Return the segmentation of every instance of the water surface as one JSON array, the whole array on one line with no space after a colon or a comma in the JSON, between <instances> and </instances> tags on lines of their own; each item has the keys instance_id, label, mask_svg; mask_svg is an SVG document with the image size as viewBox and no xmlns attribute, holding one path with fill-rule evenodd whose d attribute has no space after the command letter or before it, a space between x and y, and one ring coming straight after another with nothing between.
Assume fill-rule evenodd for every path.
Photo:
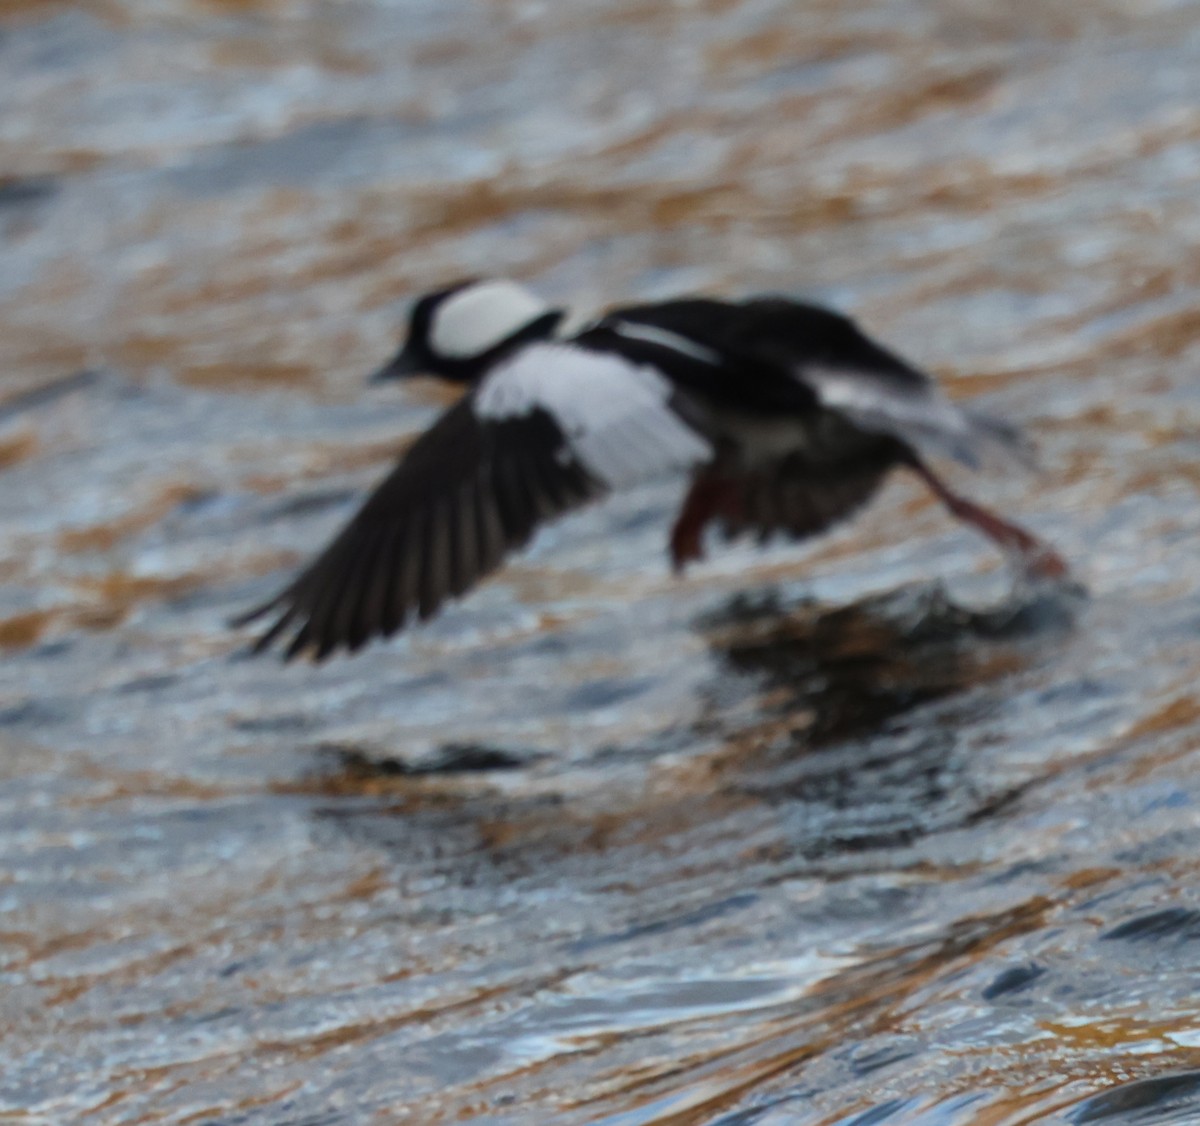
<instances>
[{"instance_id":1,"label":"water surface","mask_svg":"<svg viewBox=\"0 0 1200 1126\"><path fill-rule=\"evenodd\" d=\"M646 2L101 0L75 5L25 0L0 6L0 981L0 1110L15 1122L334 1124L413 1122L958 1126L1200 1119L1200 822L1200 470L1200 5L1146 0L1020 4L715 0ZM658 484L562 522L495 580L421 631L320 668L246 660L225 618L264 596L325 539L440 400L362 384L393 346L405 298L475 273L509 273L582 308L692 289L799 292L838 304L970 399L1029 427L1042 448L1038 471L961 483L1055 541L1091 594L1012 592L992 552L900 477L853 527L804 548L720 548L682 582L668 574L663 541L678 483Z\"/></svg>"}]
</instances>

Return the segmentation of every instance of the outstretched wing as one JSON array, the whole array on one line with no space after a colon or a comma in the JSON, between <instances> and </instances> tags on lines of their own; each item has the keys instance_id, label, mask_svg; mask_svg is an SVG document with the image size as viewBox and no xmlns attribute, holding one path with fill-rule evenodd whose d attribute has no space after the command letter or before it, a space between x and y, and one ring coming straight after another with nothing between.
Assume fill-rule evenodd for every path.
<instances>
[{"instance_id":1,"label":"outstretched wing","mask_svg":"<svg viewBox=\"0 0 1200 1126\"><path fill-rule=\"evenodd\" d=\"M750 531L763 544L777 534L796 540L808 538L828 530L853 516L875 495L892 465L880 460L850 461L837 467L836 472L816 471L811 463L795 458L786 458L771 466L748 474L737 482L736 501L721 516L721 527L729 539Z\"/></svg>"},{"instance_id":2,"label":"outstretched wing","mask_svg":"<svg viewBox=\"0 0 1200 1126\"><path fill-rule=\"evenodd\" d=\"M681 366L679 376L703 392L720 398L721 381L736 377L739 403L761 409L805 409L805 403L834 412L864 432L895 438L921 456L948 456L976 467L981 453L992 447L1020 457L1028 454L1017 429L1005 423L961 408L951 401L929 376L872 340L849 318L822 307L786 299L766 297L736 304L698 299L615 310L601 323L619 334L667 348L673 337ZM702 384L703 369L695 361L705 349L722 358Z\"/></svg>"},{"instance_id":3,"label":"outstretched wing","mask_svg":"<svg viewBox=\"0 0 1200 1126\"><path fill-rule=\"evenodd\" d=\"M821 406L844 417L861 430L897 439L924 457L951 457L975 469L988 448L1020 456L1024 447L1017 428L955 405L931 377L868 337L852 319L815 306L767 299L749 304L762 312L761 347L787 365L796 379L814 392Z\"/></svg>"},{"instance_id":4,"label":"outstretched wing","mask_svg":"<svg viewBox=\"0 0 1200 1126\"><path fill-rule=\"evenodd\" d=\"M238 626L275 613L275 620L254 645L258 652L286 638L286 658L310 649L319 661L341 646L353 652L374 636L389 636L414 619L430 618L448 598L460 595L497 567L508 553L526 543L537 526L618 487L708 459L712 447L672 410L672 385L657 372L615 356L589 353L555 344L530 346L489 374L473 393L443 415L414 445L325 551L277 596L234 622Z\"/></svg>"}]
</instances>

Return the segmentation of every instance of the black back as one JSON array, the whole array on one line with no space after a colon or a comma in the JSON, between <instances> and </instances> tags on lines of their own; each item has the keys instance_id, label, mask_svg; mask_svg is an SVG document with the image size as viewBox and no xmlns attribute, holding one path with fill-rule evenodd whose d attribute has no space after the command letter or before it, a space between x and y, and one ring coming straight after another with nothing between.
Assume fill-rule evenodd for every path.
<instances>
[{"instance_id":1,"label":"black back","mask_svg":"<svg viewBox=\"0 0 1200 1126\"><path fill-rule=\"evenodd\" d=\"M868 338L850 318L815 305L777 297L761 297L738 303L699 298L616 308L576 338L582 346L619 352L636 361L654 364L682 386L720 402L750 410L768 411L818 409L817 397L811 388L796 379L796 370L811 366L868 373L894 383L898 391L924 389L929 378ZM627 336L621 333L621 325L646 326L673 334L720 357L720 363L710 363L664 344Z\"/></svg>"}]
</instances>

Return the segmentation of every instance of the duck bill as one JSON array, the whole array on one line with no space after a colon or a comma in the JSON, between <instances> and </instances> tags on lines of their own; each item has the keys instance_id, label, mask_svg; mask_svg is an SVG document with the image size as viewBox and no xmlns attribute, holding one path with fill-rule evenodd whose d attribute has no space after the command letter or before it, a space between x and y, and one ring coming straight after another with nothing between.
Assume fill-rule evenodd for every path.
<instances>
[{"instance_id":1,"label":"duck bill","mask_svg":"<svg viewBox=\"0 0 1200 1126\"><path fill-rule=\"evenodd\" d=\"M422 374L425 366L405 347L394 358L370 375L367 381L373 385Z\"/></svg>"}]
</instances>

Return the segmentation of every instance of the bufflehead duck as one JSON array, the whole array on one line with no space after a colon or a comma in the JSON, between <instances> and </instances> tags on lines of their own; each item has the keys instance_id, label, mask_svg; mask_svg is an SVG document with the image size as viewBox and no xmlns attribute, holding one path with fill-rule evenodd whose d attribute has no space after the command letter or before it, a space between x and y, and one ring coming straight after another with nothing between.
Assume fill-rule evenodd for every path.
<instances>
[{"instance_id":1,"label":"bufflehead duck","mask_svg":"<svg viewBox=\"0 0 1200 1126\"><path fill-rule=\"evenodd\" d=\"M1031 574L1056 577L1067 572L1061 557L1027 531L953 492L928 465L929 457L948 456L974 466L983 447L1020 448L1012 427L955 406L927 376L866 337L851 319L817 306L772 296L737 302L695 298L617 308L568 338L557 335L563 315L511 281L465 282L420 298L411 312L406 344L376 378L430 374L465 385L467 394L422 434L324 552L278 595L234 622L239 626L273 613L276 619L254 644L256 653L287 636L286 658L310 650L318 661L341 647L354 652L373 636L389 636L414 619L427 620L448 598L461 595L529 539L537 526L620 487L672 471L690 471L690 485L668 541L675 571L703 557L702 533L713 522L730 537L746 532L803 539L853 515L878 489L891 469L903 465L922 479L955 516L982 532Z\"/></svg>"}]
</instances>

